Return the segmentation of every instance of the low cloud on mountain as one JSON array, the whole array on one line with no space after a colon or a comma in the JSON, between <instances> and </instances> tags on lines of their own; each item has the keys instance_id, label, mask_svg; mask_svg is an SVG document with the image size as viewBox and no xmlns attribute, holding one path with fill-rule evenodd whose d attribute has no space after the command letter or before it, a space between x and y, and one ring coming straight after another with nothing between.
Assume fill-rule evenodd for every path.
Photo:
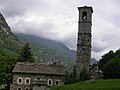
<instances>
[{"instance_id":1,"label":"low cloud on mountain","mask_svg":"<svg viewBox=\"0 0 120 90\"><path fill-rule=\"evenodd\" d=\"M119 21L120 16L119 9L120 1L118 0L69 0L51 0L53 1L47 0L0 0L0 11L5 17L13 32L16 32L29 34L43 37L62 42L68 46L70 48L76 50L77 35L78 27L78 12L77 7L86 5L91 6L93 7L93 11L94 11L93 15L92 32L92 44L92 57L94 57L98 59L105 53L112 49L113 50L120 48L120 40L119 42L120 34L119 26L120 20Z\"/></svg>"}]
</instances>

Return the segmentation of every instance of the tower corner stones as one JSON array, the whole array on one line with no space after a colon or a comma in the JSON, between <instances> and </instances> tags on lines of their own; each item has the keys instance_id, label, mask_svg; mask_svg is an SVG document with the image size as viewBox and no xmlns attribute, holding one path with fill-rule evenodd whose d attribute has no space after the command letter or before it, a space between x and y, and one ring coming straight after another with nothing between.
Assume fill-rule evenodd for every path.
<instances>
[{"instance_id":1,"label":"tower corner stones","mask_svg":"<svg viewBox=\"0 0 120 90\"><path fill-rule=\"evenodd\" d=\"M91 57L91 35L92 37L91 33L92 19L92 15L93 11L92 7L85 6L83 7L78 7L79 15L78 28L78 32L77 47L77 53L76 68L77 76L77 80L80 80L80 76L81 70L86 69L84 70L89 71L89 65Z\"/></svg>"}]
</instances>

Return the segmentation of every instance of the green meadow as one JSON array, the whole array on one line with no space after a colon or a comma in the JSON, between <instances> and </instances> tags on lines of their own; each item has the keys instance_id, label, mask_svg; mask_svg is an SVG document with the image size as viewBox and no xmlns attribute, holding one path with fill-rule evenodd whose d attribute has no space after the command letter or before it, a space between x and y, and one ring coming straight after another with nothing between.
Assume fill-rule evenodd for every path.
<instances>
[{"instance_id":1,"label":"green meadow","mask_svg":"<svg viewBox=\"0 0 120 90\"><path fill-rule=\"evenodd\" d=\"M120 79L110 79L108 80L97 80L91 83L80 82L78 83L66 85L55 86L50 88L50 90L120 90Z\"/></svg>"}]
</instances>

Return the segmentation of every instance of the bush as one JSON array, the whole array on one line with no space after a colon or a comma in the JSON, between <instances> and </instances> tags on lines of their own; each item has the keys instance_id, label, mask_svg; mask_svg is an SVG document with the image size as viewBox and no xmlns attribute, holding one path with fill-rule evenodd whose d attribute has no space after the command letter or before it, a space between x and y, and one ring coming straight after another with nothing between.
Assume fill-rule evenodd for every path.
<instances>
[{"instance_id":1,"label":"bush","mask_svg":"<svg viewBox=\"0 0 120 90\"><path fill-rule=\"evenodd\" d=\"M84 68L81 72L80 77L80 81L83 81L91 79L90 78L90 73L85 69Z\"/></svg>"},{"instance_id":2,"label":"bush","mask_svg":"<svg viewBox=\"0 0 120 90\"><path fill-rule=\"evenodd\" d=\"M111 79L116 79L120 78L120 59L115 59L111 60L107 63L104 65L103 70L104 78Z\"/></svg>"}]
</instances>

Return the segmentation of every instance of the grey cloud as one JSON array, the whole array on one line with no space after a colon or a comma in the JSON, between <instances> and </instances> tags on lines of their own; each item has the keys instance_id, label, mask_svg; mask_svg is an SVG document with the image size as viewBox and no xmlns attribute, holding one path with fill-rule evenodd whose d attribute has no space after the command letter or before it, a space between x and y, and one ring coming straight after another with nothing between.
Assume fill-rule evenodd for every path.
<instances>
[{"instance_id":1,"label":"grey cloud","mask_svg":"<svg viewBox=\"0 0 120 90\"><path fill-rule=\"evenodd\" d=\"M14 24L12 27L12 31L18 33L23 33L30 34L42 37L46 38L50 38L54 36L55 34L56 33L52 33L52 30L56 29L55 28L55 27L54 23L50 22L52 23L49 22L49 23L46 21L45 21L42 23L29 22L23 21L25 20L20 20L19 22Z\"/></svg>"},{"instance_id":2,"label":"grey cloud","mask_svg":"<svg viewBox=\"0 0 120 90\"><path fill-rule=\"evenodd\" d=\"M119 20L120 12L119 14L119 9L120 1L118 0L90 0L86 1L78 0L70 0L72 1L66 0L51 0L53 1L47 0L0 0L0 10L3 14L7 20L11 27L13 32L18 32L30 34L47 38L62 42L72 49L76 50L76 42L77 38L76 34L77 28L78 22L77 24L78 18L78 12L77 7L80 6L88 5L93 7L94 12L93 15L93 22L92 26L93 30L93 43L92 48L94 55L93 53L93 57L101 57L99 56L106 52L105 51L110 49L114 49L118 48L120 44L119 39L120 37L119 32L120 34L119 27L120 22ZM36 16L42 16L46 18L43 22L37 22L37 17L36 19L31 22L26 22L25 19L26 18L31 16L31 14L35 14ZM73 22L73 24L72 24L68 22L72 22L72 20L66 22L63 20L68 20L72 18L77 22ZM59 19L59 16L64 17L61 19ZM59 35L59 33L63 33L63 35ZM58 19L54 17L58 16ZM14 20L16 19L16 16L18 21ZM70 29L73 32L69 32ZM72 25L75 24L76 26ZM65 31L61 30L64 29Z\"/></svg>"},{"instance_id":3,"label":"grey cloud","mask_svg":"<svg viewBox=\"0 0 120 90\"><path fill-rule=\"evenodd\" d=\"M4 6L0 8L0 10L6 15L4 16L11 18L9 17L13 17L17 15L19 16L24 15L26 12L31 11L35 11L33 12L37 11L35 12L39 11L37 12L44 11L43 6L44 8L44 4L42 0L0 0L0 6Z\"/></svg>"},{"instance_id":4,"label":"grey cloud","mask_svg":"<svg viewBox=\"0 0 120 90\"><path fill-rule=\"evenodd\" d=\"M104 51L106 48L104 47L96 46L95 48L95 45L92 49L92 51L97 53L100 52Z\"/></svg>"},{"instance_id":5,"label":"grey cloud","mask_svg":"<svg viewBox=\"0 0 120 90\"><path fill-rule=\"evenodd\" d=\"M19 2L19 0L18 1L18 3L15 2L18 0L8 0L10 1L6 0L1 0L0 3L0 4L4 6L2 9L0 8L3 13L4 13L6 17L13 17L17 15L23 14L25 10L22 5L23 4Z\"/></svg>"},{"instance_id":6,"label":"grey cloud","mask_svg":"<svg viewBox=\"0 0 120 90\"><path fill-rule=\"evenodd\" d=\"M76 47L77 43L77 40L75 36L74 38L71 34L71 37L67 38L63 41L60 41L63 43L68 47L71 49L76 51L77 45Z\"/></svg>"}]
</instances>

